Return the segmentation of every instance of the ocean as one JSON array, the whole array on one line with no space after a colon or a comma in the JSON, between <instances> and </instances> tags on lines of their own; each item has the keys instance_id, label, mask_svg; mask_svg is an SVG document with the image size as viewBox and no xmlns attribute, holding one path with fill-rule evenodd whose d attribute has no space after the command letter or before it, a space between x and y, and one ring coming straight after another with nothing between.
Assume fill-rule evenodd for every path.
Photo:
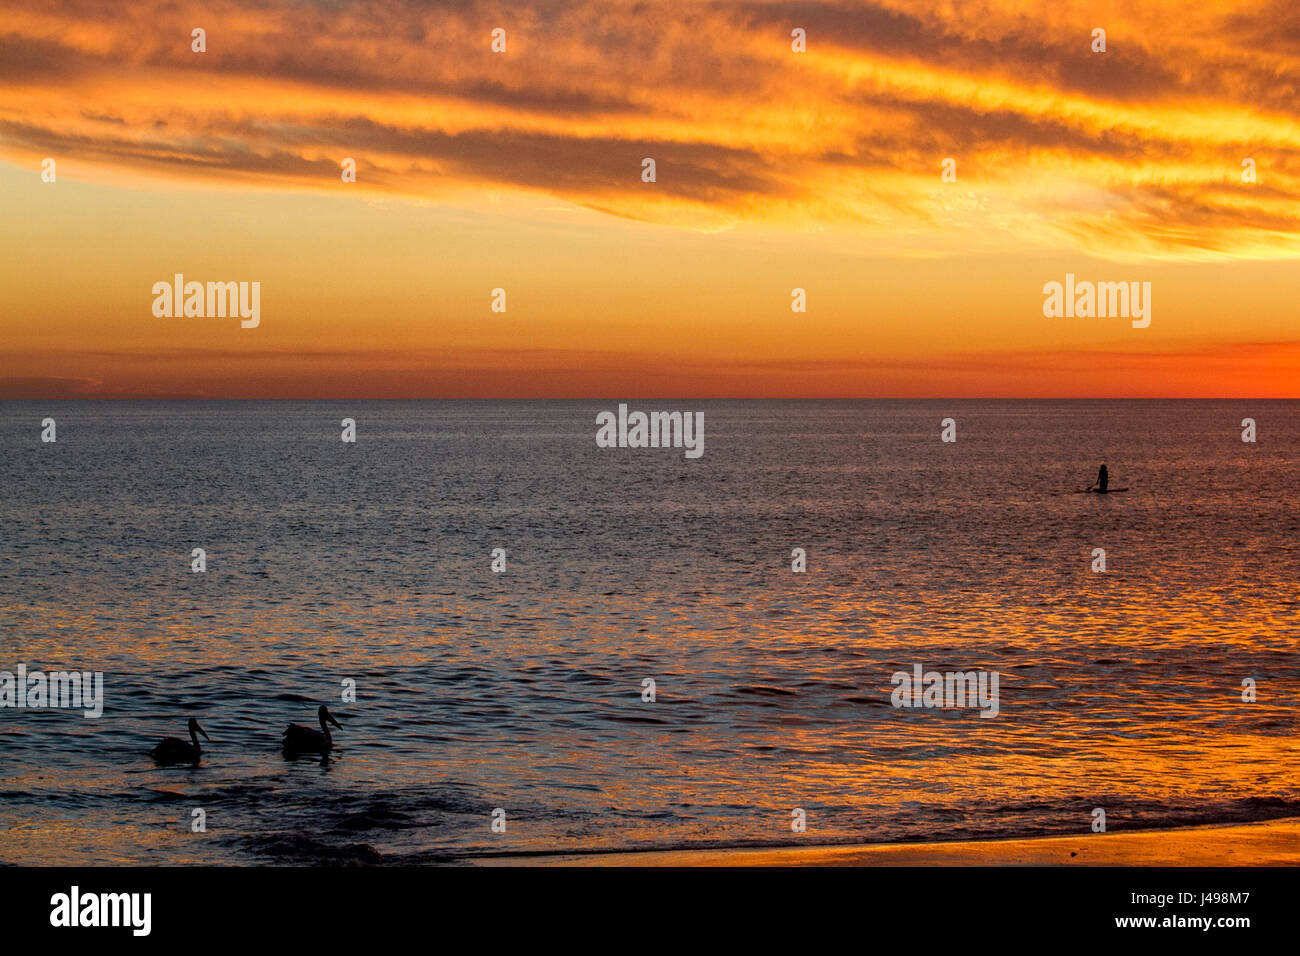
<instances>
[{"instance_id":1,"label":"ocean","mask_svg":"<svg viewBox=\"0 0 1300 956\"><path fill-rule=\"evenodd\" d=\"M329 401L0 402L0 669L103 671L104 713L0 707L0 862L15 864L458 863L491 854L935 840L1091 832L1100 807L1109 831L1300 815L1300 508L1300 404L1290 401L628 401L631 409L704 412L706 450L597 448L596 419L613 401ZM895 708L893 673L923 670L997 672L1000 698L995 718L969 708ZM285 759L277 743L289 721L313 726L322 702L342 723L331 759ZM191 716L212 736L199 766L156 767L147 752L162 735L182 736ZM1104 461L1119 495L1082 495ZM340 441L342 418L356 420L356 443ZM1258 442L1241 441L1243 418L1257 421ZM40 441L44 418L56 419L57 442ZM205 549L206 572L191 571L192 549ZM940 441L941 420L951 417L958 440ZM807 572L792 572L793 549L805 550Z\"/></svg>"}]
</instances>

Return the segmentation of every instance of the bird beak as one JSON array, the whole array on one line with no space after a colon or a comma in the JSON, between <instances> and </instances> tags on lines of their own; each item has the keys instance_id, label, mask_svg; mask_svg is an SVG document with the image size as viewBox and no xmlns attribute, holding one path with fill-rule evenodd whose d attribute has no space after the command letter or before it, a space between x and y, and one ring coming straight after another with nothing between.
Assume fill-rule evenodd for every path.
<instances>
[{"instance_id":1,"label":"bird beak","mask_svg":"<svg viewBox=\"0 0 1300 956\"><path fill-rule=\"evenodd\" d=\"M211 739L201 726L196 725L196 728L201 735L207 740L211 743Z\"/></svg>"},{"instance_id":2,"label":"bird beak","mask_svg":"<svg viewBox=\"0 0 1300 956\"><path fill-rule=\"evenodd\" d=\"M327 718L330 723L338 729L342 729L341 725L338 722L333 716L332 714L327 714Z\"/></svg>"}]
</instances>

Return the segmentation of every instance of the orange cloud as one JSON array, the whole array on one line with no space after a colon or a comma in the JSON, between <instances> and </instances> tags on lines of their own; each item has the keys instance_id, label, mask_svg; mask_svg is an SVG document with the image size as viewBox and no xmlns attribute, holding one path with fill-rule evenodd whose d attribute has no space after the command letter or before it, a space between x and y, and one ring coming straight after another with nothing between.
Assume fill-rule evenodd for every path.
<instances>
[{"instance_id":1,"label":"orange cloud","mask_svg":"<svg viewBox=\"0 0 1300 956\"><path fill-rule=\"evenodd\" d=\"M330 190L345 155L359 160L363 188L400 196L452 200L497 188L546 195L617 216L709 230L756 223L786 229L846 227L881 249L920 254L1016 249L1078 249L1113 257L1292 257L1300 250L1300 126L1293 111L1300 80L1296 9L1288 2L1253 8L1248 19L1236 4L1127 4L984 2L938 5L907 0L691 4L598 0L428 4L382 2L140 3L112 11L76 0L56 0L36 8L0 1L0 154L27 163L41 156L68 157L88 166L192 181ZM939 163L948 156L957 160L958 184L939 184ZM490 29L507 29L507 53L489 51ZM207 30L207 53L190 52L190 30ZM808 53L791 52L790 31L807 30ZM640 182L641 159L657 161L657 183ZM1091 52L1091 30L1107 29L1108 51ZM1256 161L1257 183L1240 178L1245 157Z\"/></svg>"}]
</instances>

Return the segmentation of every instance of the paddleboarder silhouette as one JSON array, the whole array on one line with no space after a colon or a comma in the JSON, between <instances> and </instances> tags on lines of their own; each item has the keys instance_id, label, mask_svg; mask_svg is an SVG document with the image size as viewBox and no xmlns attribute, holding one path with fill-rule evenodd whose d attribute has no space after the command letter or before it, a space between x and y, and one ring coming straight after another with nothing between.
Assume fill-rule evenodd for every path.
<instances>
[{"instance_id":1,"label":"paddleboarder silhouette","mask_svg":"<svg viewBox=\"0 0 1300 956\"><path fill-rule=\"evenodd\" d=\"M1103 462L1100 466L1097 481L1087 490L1099 493L1108 493L1108 471L1107 467Z\"/></svg>"}]
</instances>

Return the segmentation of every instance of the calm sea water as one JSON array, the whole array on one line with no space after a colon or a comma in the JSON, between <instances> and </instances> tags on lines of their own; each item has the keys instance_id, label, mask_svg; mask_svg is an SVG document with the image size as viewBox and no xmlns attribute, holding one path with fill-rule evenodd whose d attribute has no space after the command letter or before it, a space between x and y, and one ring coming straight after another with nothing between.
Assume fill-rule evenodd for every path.
<instances>
[{"instance_id":1,"label":"calm sea water","mask_svg":"<svg viewBox=\"0 0 1300 956\"><path fill-rule=\"evenodd\" d=\"M68 712L0 709L0 861L15 863L308 863L372 858L418 863L501 852L969 838L988 835L1089 832L1094 806L1106 809L1110 830L1299 814L1300 405L1290 402L899 402L632 402L632 408L704 410L706 455L690 462L677 450L598 450L595 417L616 402L60 402L0 403L0 668L103 670L107 701L99 721ZM892 708L890 675L918 663L933 670L991 669L1001 673L1001 714ZM288 721L312 724L322 701L341 719L334 760L285 760L277 740ZM213 736L200 767L156 768L146 753L161 735L182 735L191 715ZM1104 460L1123 496L1080 495ZM938 440L944 416L958 419L958 443ZM356 445L339 441L341 417L357 419ZM1257 445L1239 440L1245 416L1260 423ZM43 417L57 419L57 444L39 442ZM207 549L208 573L190 573L193 547ZM808 573L790 572L793 547L807 549ZM793 807L807 811L808 833L790 832ZM508 571L491 573L491 549L506 548ZM206 810L207 833L189 831L192 809ZM1241 702L1244 677L1258 681L1258 701ZM1107 549L1107 574L1090 571L1096 547ZM642 679L657 681L657 702L641 701ZM504 835L489 828L496 807L507 811ZM343 680L356 680L357 702L341 702Z\"/></svg>"}]
</instances>

